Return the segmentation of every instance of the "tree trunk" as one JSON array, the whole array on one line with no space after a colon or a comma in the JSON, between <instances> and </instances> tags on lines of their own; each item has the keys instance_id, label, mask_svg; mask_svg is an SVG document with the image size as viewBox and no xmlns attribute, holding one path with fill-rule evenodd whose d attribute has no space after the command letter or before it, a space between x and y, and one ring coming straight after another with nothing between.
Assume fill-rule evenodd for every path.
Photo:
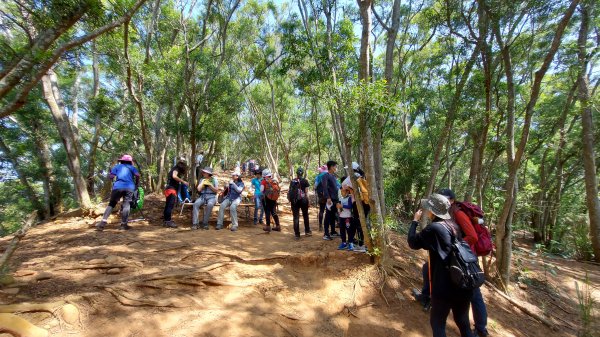
<instances>
[{"instance_id":1,"label":"tree trunk","mask_svg":"<svg viewBox=\"0 0 600 337\"><path fill-rule=\"evenodd\" d=\"M100 111L95 111L94 132L90 146L90 152L89 156L87 180L89 192L93 198L96 196L95 185L94 181L96 173L96 160L101 130L101 120ZM93 81L93 86L92 99L98 98L100 86L99 81L99 73L98 54L96 48L96 41L95 38L92 42L92 59Z\"/></svg>"},{"instance_id":2,"label":"tree trunk","mask_svg":"<svg viewBox=\"0 0 600 337\"><path fill-rule=\"evenodd\" d=\"M55 123L57 127L67 154L67 164L72 176L77 199L82 209L87 210L92 208L92 204L88 193L86 180L84 178L81 171L79 148L78 144L76 144L74 135L67 115L64 109L60 96L55 96L56 94L60 95L58 88L57 77L53 70L49 70L42 78L43 95L51 111Z\"/></svg>"},{"instance_id":3,"label":"tree trunk","mask_svg":"<svg viewBox=\"0 0 600 337\"><path fill-rule=\"evenodd\" d=\"M578 97L581 106L582 124L582 133L583 157L586 197L586 202L588 210L590 225L590 236L595 259L596 262L600 262L600 200L598 197L598 180L596 172L594 141L594 128L592 110L590 99L589 79L587 70L588 66L588 58L586 45L588 34L588 27L590 19L590 10L588 2L584 0L581 6L582 17L578 40L578 57L580 69L579 68L578 85L579 90Z\"/></svg>"},{"instance_id":4,"label":"tree trunk","mask_svg":"<svg viewBox=\"0 0 600 337\"><path fill-rule=\"evenodd\" d=\"M516 201L517 185L517 177L520 164L522 158L527 144L534 109L540 94L541 83L561 43L563 34L577 5L580 0L573 0L570 6L556 28L556 31L550 49L546 55L543 63L540 68L535 72L534 81L531 90L530 98L526 108L521 138L513 160L510 160L512 154L509 153L509 172L505 187L506 191L504 204L502 210L497 226L497 236L496 240L497 254L497 263L499 274L504 284L508 285L510 278L510 274L512 251L512 219ZM509 151L514 147L514 104L513 107L513 113L507 124L512 126L506 130L512 132L512 137L509 137ZM507 46L499 43L503 55L504 63L511 59L504 56L510 53ZM497 34L497 39L501 39L499 30L496 26ZM512 71L511 67L505 67L505 71ZM511 99L509 90L509 103Z\"/></svg>"},{"instance_id":5,"label":"tree trunk","mask_svg":"<svg viewBox=\"0 0 600 337\"><path fill-rule=\"evenodd\" d=\"M5 142L3 140L0 136L0 149L11 163L18 176L21 183L25 189L25 191L34 208L40 211L40 218L45 219L48 215L46 208L40 201L33 188L29 182L26 178L26 176L18 162L16 157Z\"/></svg>"},{"instance_id":6,"label":"tree trunk","mask_svg":"<svg viewBox=\"0 0 600 337\"><path fill-rule=\"evenodd\" d=\"M42 174L45 197L49 216L53 216L62 212L63 210L61 191L60 186L56 180L55 172L52 161L50 149L46 140L46 136L41 125L40 121L36 119L32 119L30 123L33 131L32 133L32 137L36 146Z\"/></svg>"}]
</instances>

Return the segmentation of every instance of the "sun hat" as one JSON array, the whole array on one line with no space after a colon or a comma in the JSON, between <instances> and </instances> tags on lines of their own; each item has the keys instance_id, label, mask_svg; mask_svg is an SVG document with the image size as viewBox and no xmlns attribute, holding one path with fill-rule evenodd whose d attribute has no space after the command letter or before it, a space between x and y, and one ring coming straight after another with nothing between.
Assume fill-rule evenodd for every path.
<instances>
[{"instance_id":1,"label":"sun hat","mask_svg":"<svg viewBox=\"0 0 600 337\"><path fill-rule=\"evenodd\" d=\"M239 176L241 175L240 168L238 167L231 173L232 177L234 175Z\"/></svg>"},{"instance_id":2,"label":"sun hat","mask_svg":"<svg viewBox=\"0 0 600 337\"><path fill-rule=\"evenodd\" d=\"M451 218L449 211L451 205L447 197L440 194L433 194L427 199L421 199L421 205L422 209L428 210L438 217L447 220Z\"/></svg>"},{"instance_id":3,"label":"sun hat","mask_svg":"<svg viewBox=\"0 0 600 337\"><path fill-rule=\"evenodd\" d=\"M205 168L201 170L203 172L208 174L212 176L213 175L213 171L211 167L205 167Z\"/></svg>"},{"instance_id":4,"label":"sun hat","mask_svg":"<svg viewBox=\"0 0 600 337\"><path fill-rule=\"evenodd\" d=\"M271 177L272 175L271 171L267 168L262 171L262 176L265 177Z\"/></svg>"},{"instance_id":5,"label":"sun hat","mask_svg":"<svg viewBox=\"0 0 600 337\"><path fill-rule=\"evenodd\" d=\"M131 155L125 154L118 160L120 161L124 161L133 162L133 159Z\"/></svg>"},{"instance_id":6,"label":"sun hat","mask_svg":"<svg viewBox=\"0 0 600 337\"><path fill-rule=\"evenodd\" d=\"M342 183L342 188L353 188L352 184L351 179L350 177L346 177Z\"/></svg>"}]
</instances>

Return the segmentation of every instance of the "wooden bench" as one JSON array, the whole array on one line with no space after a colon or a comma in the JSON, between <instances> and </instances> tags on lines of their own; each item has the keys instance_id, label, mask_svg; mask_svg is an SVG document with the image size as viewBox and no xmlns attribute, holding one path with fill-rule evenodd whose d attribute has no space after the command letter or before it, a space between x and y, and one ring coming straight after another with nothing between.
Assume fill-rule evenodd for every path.
<instances>
[{"instance_id":1,"label":"wooden bench","mask_svg":"<svg viewBox=\"0 0 600 337\"><path fill-rule=\"evenodd\" d=\"M250 208L255 206L253 202L249 202L248 200L242 200L242 202L238 205L238 209L241 207L243 207L245 211L244 214L246 219L251 219ZM181 207L180 214L180 216L183 215L183 211L186 205L191 206L193 207L194 203L192 202L184 202ZM200 206L200 210L202 211L202 215L203 217L204 209L206 205L205 203L204 205ZM216 203L214 207L220 207L220 203ZM200 219L200 215L199 213L199 217Z\"/></svg>"}]
</instances>

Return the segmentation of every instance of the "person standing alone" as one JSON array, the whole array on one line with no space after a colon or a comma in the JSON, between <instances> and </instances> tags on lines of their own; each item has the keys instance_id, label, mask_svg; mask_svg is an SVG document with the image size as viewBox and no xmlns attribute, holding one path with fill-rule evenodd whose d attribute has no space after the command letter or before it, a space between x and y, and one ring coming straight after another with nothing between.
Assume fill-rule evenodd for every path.
<instances>
[{"instance_id":1,"label":"person standing alone","mask_svg":"<svg viewBox=\"0 0 600 337\"><path fill-rule=\"evenodd\" d=\"M300 230L299 226L300 218L300 210L302 213L304 224L304 231L306 236L313 235L310 229L308 209L309 208L308 195L308 188L310 185L307 179L304 178L304 169L300 167L296 170L297 177L291 181L288 193L288 200L290 201L293 215L293 222L295 237L296 241L300 239Z\"/></svg>"}]
</instances>

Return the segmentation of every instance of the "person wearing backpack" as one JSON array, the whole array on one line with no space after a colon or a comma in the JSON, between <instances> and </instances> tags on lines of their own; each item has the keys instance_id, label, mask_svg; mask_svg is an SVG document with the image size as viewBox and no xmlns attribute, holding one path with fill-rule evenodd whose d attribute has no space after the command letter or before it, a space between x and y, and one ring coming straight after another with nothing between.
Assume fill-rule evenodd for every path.
<instances>
[{"instance_id":1,"label":"person wearing backpack","mask_svg":"<svg viewBox=\"0 0 600 337\"><path fill-rule=\"evenodd\" d=\"M176 164L169 172L167 176L167 185L165 189L164 193L166 200L163 216L164 216L164 221L163 226L169 228L177 228L177 226L172 220L172 211L175 205L177 198L177 193L180 189L181 184L188 186L190 184L181 178L186 174L187 168L187 162L185 158L179 158Z\"/></svg>"},{"instance_id":2,"label":"person wearing backpack","mask_svg":"<svg viewBox=\"0 0 600 337\"><path fill-rule=\"evenodd\" d=\"M307 179L304 178L304 169L300 167L296 170L297 177L290 182L290 186L288 192L288 200L290 201L293 215L293 223L295 236L295 240L300 240L300 230L299 226L300 218L300 211L302 211L304 226L305 236L310 236L312 234L309 223L309 212L308 189L310 185Z\"/></svg>"},{"instance_id":3,"label":"person wearing backpack","mask_svg":"<svg viewBox=\"0 0 600 337\"><path fill-rule=\"evenodd\" d=\"M450 213L453 218L460 226L465 235L464 239L470 246L472 251L477 255L487 254L484 252L478 252L477 246L485 240L477 233L476 226L481 225L476 221L483 218L483 213L478 206L472 207L480 210L471 214L467 214L472 204L464 202L456 202L456 197L454 192L450 189L442 189L438 193L447 197L451 204ZM476 336L483 337L489 335L487 328L487 309L481 293L480 288L476 288L471 299L471 307L473 312L473 316L475 328L474 332Z\"/></svg>"},{"instance_id":4,"label":"person wearing backpack","mask_svg":"<svg viewBox=\"0 0 600 337\"><path fill-rule=\"evenodd\" d=\"M457 224L453 221L449 212L451 204L445 196L438 194L432 194L429 198L421 200L421 208L415 215L409 229L407 241L411 249L417 250L422 249L428 250L430 259L429 268L431 283L431 299L430 322L434 337L446 337L446 322L450 311L452 309L454 320L460 331L461 337L475 337L470 329L469 314L469 304L473 293L473 289L462 289L452 281L448 267L448 262L453 250L453 242L457 236L460 237L460 231ZM417 234L416 229L422 216L429 218L431 223Z\"/></svg>"},{"instance_id":5,"label":"person wearing backpack","mask_svg":"<svg viewBox=\"0 0 600 337\"><path fill-rule=\"evenodd\" d=\"M257 169L254 171L255 177L250 181L254 189L254 196L253 196L255 208L254 213L254 225L263 224L263 219L264 211L262 199L262 195L260 189L261 184L262 180L262 172Z\"/></svg>"},{"instance_id":6,"label":"person wearing backpack","mask_svg":"<svg viewBox=\"0 0 600 337\"><path fill-rule=\"evenodd\" d=\"M362 203L366 220L368 217L370 212L370 208L369 185L365 177L364 171L362 170L357 162L352 162L352 168L357 182L359 199ZM364 243L364 234L360 220L358 212L358 208L355 201L353 208L353 220L355 223L357 242L358 246L353 250L356 252L366 252L367 248ZM350 181L350 177L346 178L348 186L352 186Z\"/></svg>"},{"instance_id":7,"label":"person wearing backpack","mask_svg":"<svg viewBox=\"0 0 600 337\"><path fill-rule=\"evenodd\" d=\"M332 240L331 236L336 236L338 235L335 230L337 210L337 205L339 202L339 192L338 183L335 174L337 170L337 162L331 160L327 162L328 172L323 177L321 181L324 197L326 199L324 225L324 233L323 240L331 241Z\"/></svg>"},{"instance_id":8,"label":"person wearing backpack","mask_svg":"<svg viewBox=\"0 0 600 337\"><path fill-rule=\"evenodd\" d=\"M263 178L260 189L262 196L263 194L264 205L266 216L266 226L262 229L267 232L276 231L281 231L280 223L279 222L279 218L276 212L277 206L277 201L279 197L280 192L280 188L278 182L273 179L271 171L267 168L262 171ZM275 227L271 228L270 221L271 215L273 218L275 223Z\"/></svg>"},{"instance_id":9,"label":"person wearing backpack","mask_svg":"<svg viewBox=\"0 0 600 337\"><path fill-rule=\"evenodd\" d=\"M111 180L115 179L112 189L109 203L103 215L103 219L96 225L96 231L103 231L107 223L107 221L113 209L121 198L123 199L122 203L121 220L120 230L128 230L132 228L128 225L128 219L134 191L139 184L140 173L133 165L133 159L131 155L124 154L118 161L119 163L111 169L109 176L110 181Z\"/></svg>"},{"instance_id":10,"label":"person wearing backpack","mask_svg":"<svg viewBox=\"0 0 600 337\"><path fill-rule=\"evenodd\" d=\"M343 250L354 251L354 238L356 231L356 224L353 218L352 210L355 203L352 187L350 181L347 177L344 177L339 180L342 181L342 187L340 191L340 202L337 206L339 213L339 224L341 240L342 241L338 247L338 250Z\"/></svg>"},{"instance_id":11,"label":"person wearing backpack","mask_svg":"<svg viewBox=\"0 0 600 337\"><path fill-rule=\"evenodd\" d=\"M318 217L319 231L323 231L323 219L326 206L326 200L324 196L322 185L320 184L323 177L327 172L327 166L323 165L318 168L319 173L315 179L315 193L318 205L319 205Z\"/></svg>"},{"instance_id":12,"label":"person wearing backpack","mask_svg":"<svg viewBox=\"0 0 600 337\"><path fill-rule=\"evenodd\" d=\"M193 205L192 222L191 230L195 230L199 229L199 208L205 205L202 227L202 229L207 230L209 229L208 224L213 208L217 202L218 180L213 177L213 171L211 167L206 167L201 171L203 177L200 181L197 187L197 191L199 192L199 196L195 201Z\"/></svg>"},{"instance_id":13,"label":"person wearing backpack","mask_svg":"<svg viewBox=\"0 0 600 337\"><path fill-rule=\"evenodd\" d=\"M237 207L241 202L241 194L245 187L245 186L241 178L240 179L241 173L239 167L234 170L232 174L232 180L229 182L226 196L220 206L217 222L216 230L219 230L223 228L224 215L226 208L230 207L230 215L232 224L231 227L231 231L237 231L238 227L237 211Z\"/></svg>"}]
</instances>

